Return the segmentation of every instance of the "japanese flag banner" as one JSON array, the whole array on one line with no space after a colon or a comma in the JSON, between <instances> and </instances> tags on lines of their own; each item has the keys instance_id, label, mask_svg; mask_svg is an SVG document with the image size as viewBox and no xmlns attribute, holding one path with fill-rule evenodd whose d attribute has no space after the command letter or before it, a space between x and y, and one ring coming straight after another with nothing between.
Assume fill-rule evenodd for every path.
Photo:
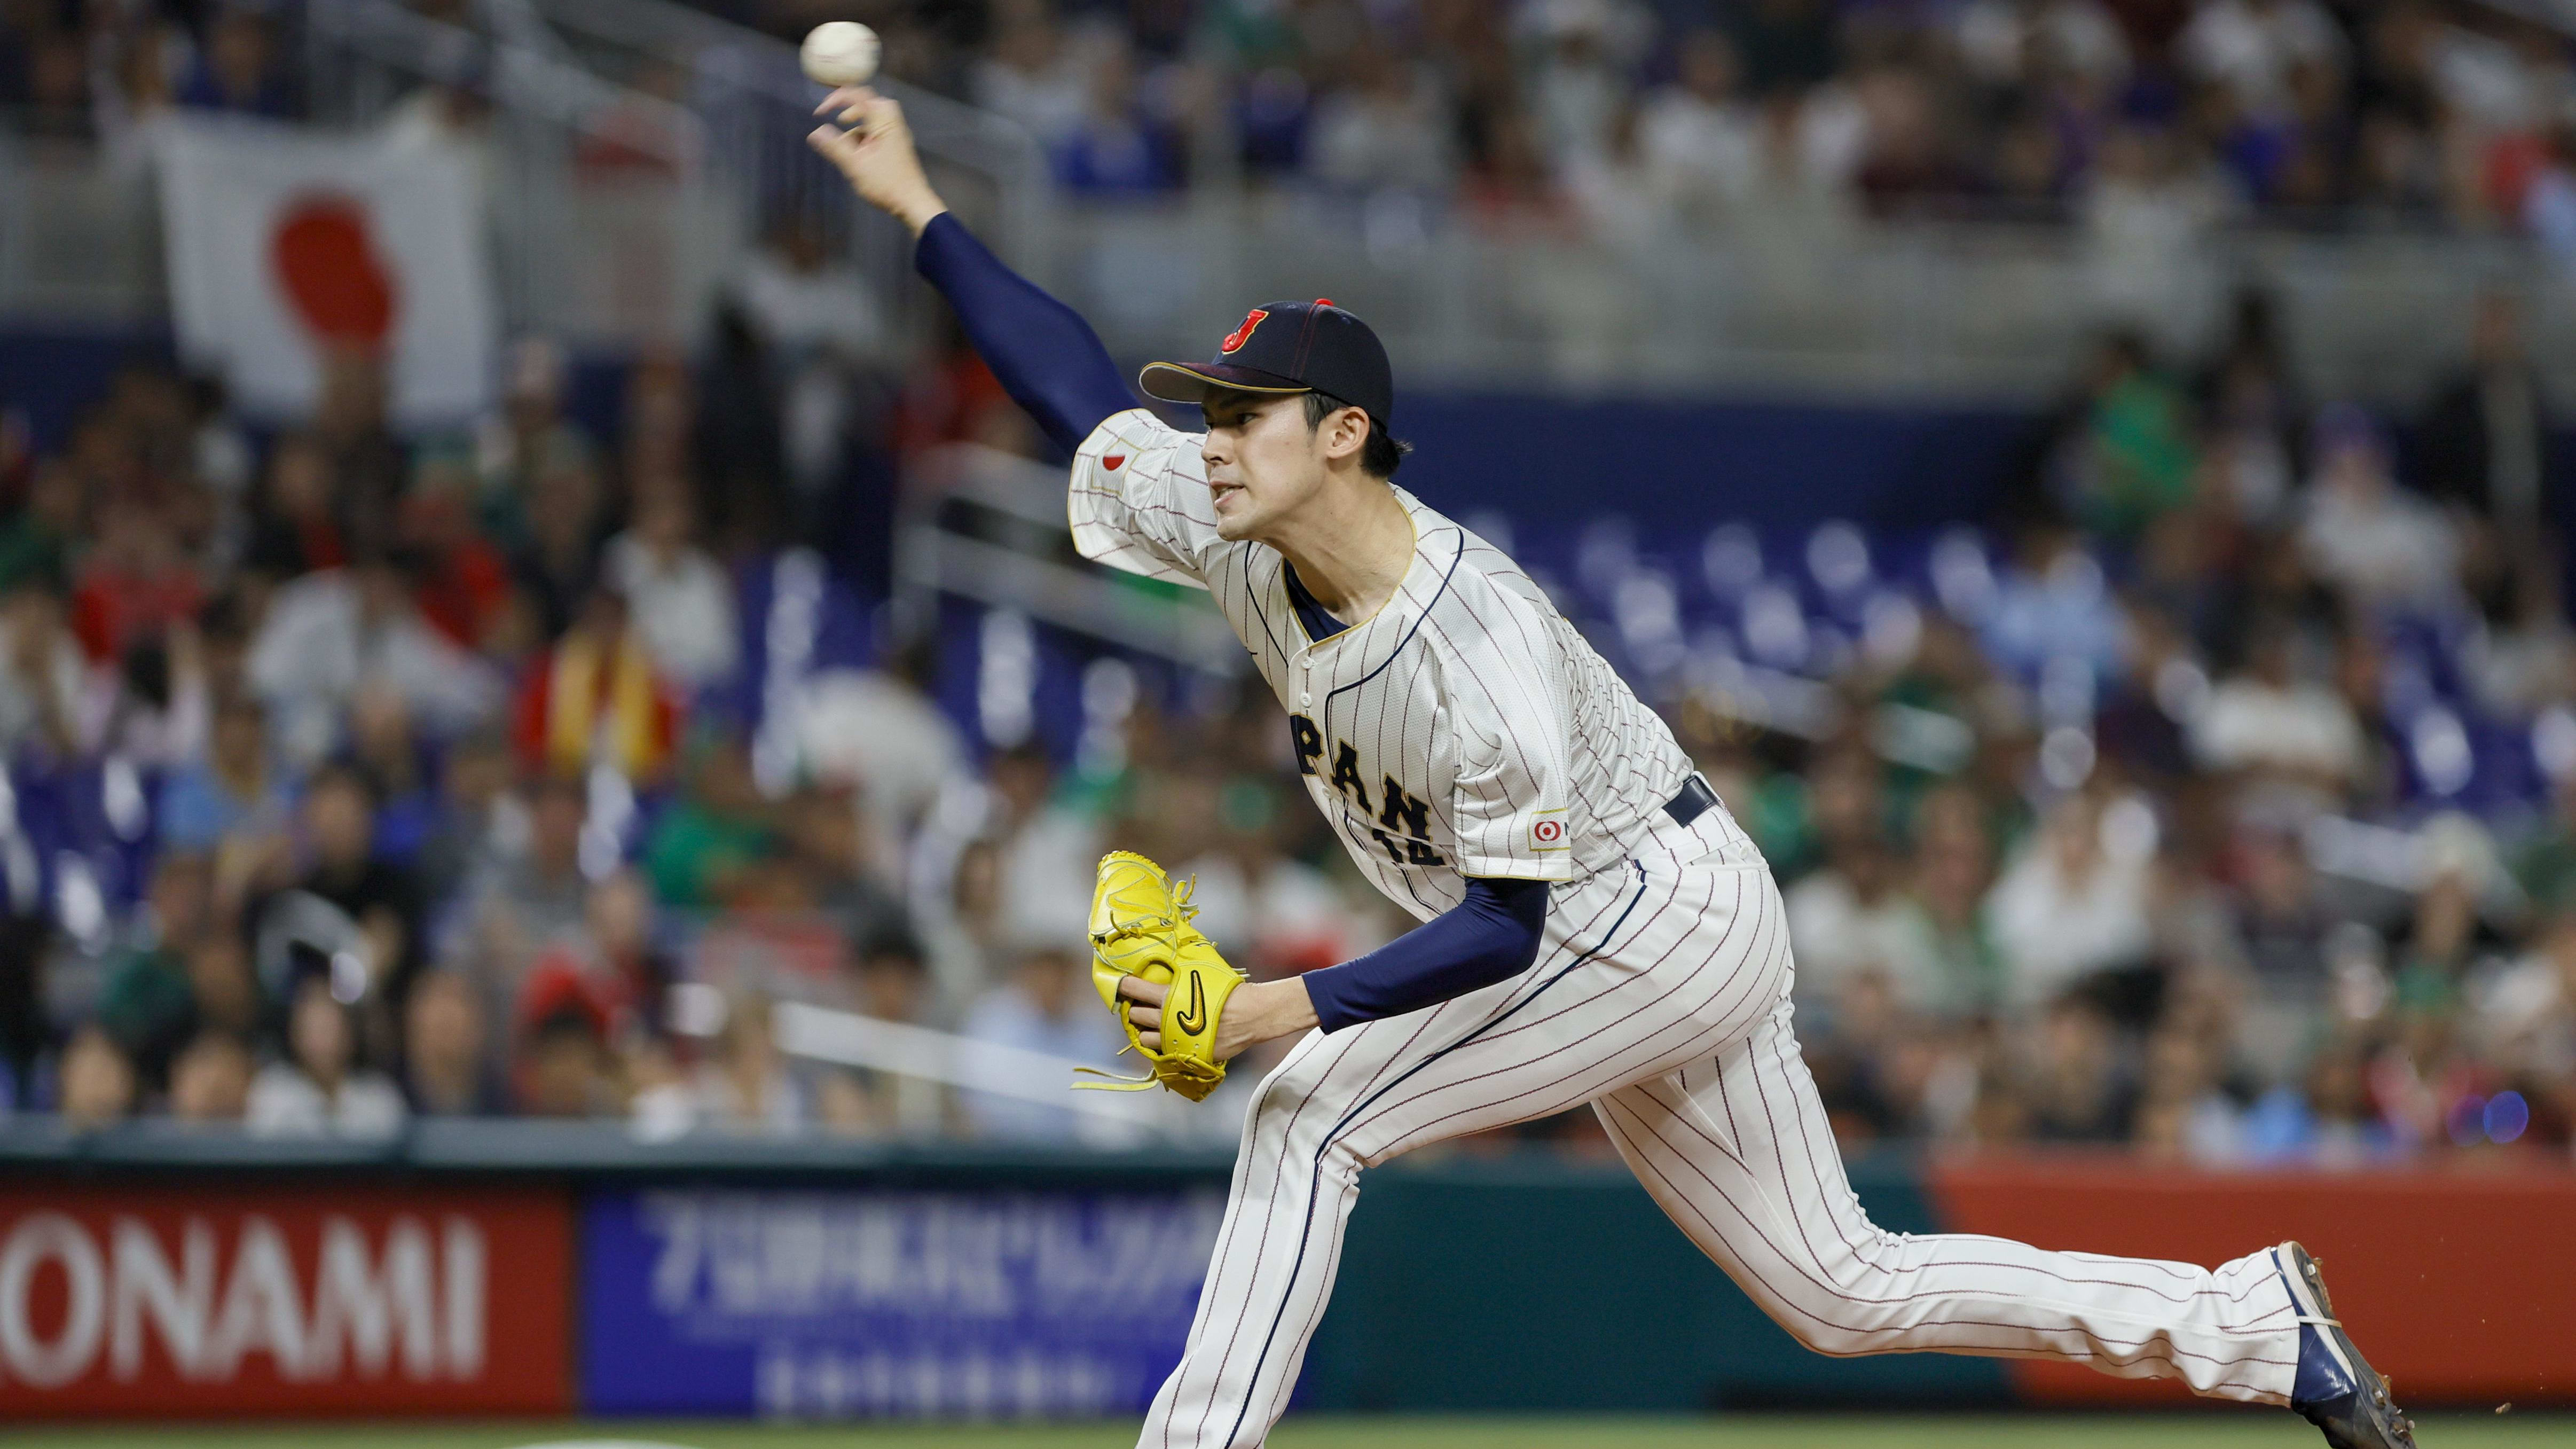
<instances>
[{"instance_id":1,"label":"japanese flag banner","mask_svg":"<svg viewBox=\"0 0 2576 1449\"><path fill-rule=\"evenodd\" d=\"M261 122L196 117L172 122L160 139L158 158L167 260L178 345L187 361L220 374L239 407L255 415L290 421L308 415L319 395L324 357L346 351L377 352L385 365L392 423L407 428L465 421L480 411L491 395L495 321L484 248L483 199L471 162L456 154Z\"/></svg>"}]
</instances>

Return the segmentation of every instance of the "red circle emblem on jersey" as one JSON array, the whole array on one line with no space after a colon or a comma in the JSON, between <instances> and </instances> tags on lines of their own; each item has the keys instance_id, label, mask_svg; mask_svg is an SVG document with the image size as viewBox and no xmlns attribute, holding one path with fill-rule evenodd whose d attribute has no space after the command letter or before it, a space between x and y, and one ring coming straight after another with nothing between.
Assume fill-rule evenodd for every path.
<instances>
[{"instance_id":1,"label":"red circle emblem on jersey","mask_svg":"<svg viewBox=\"0 0 2576 1449\"><path fill-rule=\"evenodd\" d=\"M1559 843L1564 837L1564 824L1561 820L1549 819L1536 822L1533 827L1533 837L1539 844L1546 845Z\"/></svg>"}]
</instances>

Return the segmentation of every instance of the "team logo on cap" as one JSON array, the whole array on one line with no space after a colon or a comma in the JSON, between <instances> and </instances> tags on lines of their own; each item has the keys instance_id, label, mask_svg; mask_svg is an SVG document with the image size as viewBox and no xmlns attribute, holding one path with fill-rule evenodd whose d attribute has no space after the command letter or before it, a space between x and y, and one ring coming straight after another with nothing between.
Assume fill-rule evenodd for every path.
<instances>
[{"instance_id":1,"label":"team logo on cap","mask_svg":"<svg viewBox=\"0 0 2576 1449\"><path fill-rule=\"evenodd\" d=\"M1249 339L1257 327L1269 315L1265 309L1252 309L1243 323L1221 343L1221 354L1230 354L1240 349Z\"/></svg>"}]
</instances>

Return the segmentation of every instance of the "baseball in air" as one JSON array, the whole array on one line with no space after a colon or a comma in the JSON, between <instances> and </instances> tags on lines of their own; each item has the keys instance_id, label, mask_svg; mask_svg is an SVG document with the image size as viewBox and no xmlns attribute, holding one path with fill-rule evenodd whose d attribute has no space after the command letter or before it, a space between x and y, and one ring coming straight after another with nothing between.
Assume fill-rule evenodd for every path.
<instances>
[{"instance_id":1,"label":"baseball in air","mask_svg":"<svg viewBox=\"0 0 2576 1449\"><path fill-rule=\"evenodd\" d=\"M812 81L834 88L863 84L874 77L880 56L880 39L870 26L852 21L831 21L815 27L804 40L800 52L801 68Z\"/></svg>"}]
</instances>

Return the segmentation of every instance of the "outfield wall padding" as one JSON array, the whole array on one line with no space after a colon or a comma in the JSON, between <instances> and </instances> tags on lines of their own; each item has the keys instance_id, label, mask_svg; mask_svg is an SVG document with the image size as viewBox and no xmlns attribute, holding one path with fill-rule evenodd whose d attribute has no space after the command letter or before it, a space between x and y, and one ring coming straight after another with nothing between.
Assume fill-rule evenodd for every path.
<instances>
[{"instance_id":1,"label":"outfield wall padding","mask_svg":"<svg viewBox=\"0 0 2576 1449\"><path fill-rule=\"evenodd\" d=\"M1126 1417L1139 1411L1180 1350L1220 1211L1231 1154L1042 1152L722 1139L646 1144L619 1130L562 1125L426 1123L391 1143L269 1142L148 1127L83 1136L24 1121L0 1130L0 1417L553 1413L860 1418ZM1332 1303L1316 1334L1296 1402L1321 1411L1720 1411L1840 1407L2185 1404L2177 1386L2114 1380L2062 1365L1922 1354L1842 1360L1807 1353L1698 1253L1615 1161L1461 1154L1400 1161L1365 1173ZM2340 1311L2411 1405L2576 1404L2576 1339L2564 1317L2576 1289L2576 1170L2478 1160L2463 1170L2339 1174L2201 1172L2127 1159L1876 1156L1852 1164L1860 1202L1890 1232L1989 1232L2062 1248L2217 1262L2295 1235L2325 1258Z\"/></svg>"}]
</instances>

